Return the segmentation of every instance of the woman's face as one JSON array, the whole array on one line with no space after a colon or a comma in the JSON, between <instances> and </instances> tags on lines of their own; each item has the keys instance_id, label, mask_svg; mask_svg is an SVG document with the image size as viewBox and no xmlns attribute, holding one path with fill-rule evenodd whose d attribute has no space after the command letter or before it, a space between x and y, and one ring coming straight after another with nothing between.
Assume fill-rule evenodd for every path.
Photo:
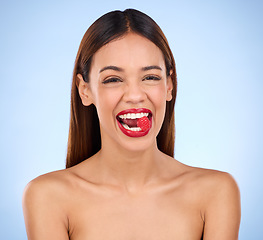
<instances>
[{"instance_id":1,"label":"woman's face","mask_svg":"<svg viewBox=\"0 0 263 240\"><path fill-rule=\"evenodd\" d=\"M123 37L107 44L97 51L93 57L89 76L90 82L86 84L82 81L88 103L86 100L86 105L92 103L96 106L100 123L102 142L102 147L108 145L115 144L119 147L123 147L127 150L138 151L148 148L156 143L156 138L163 122L166 105L166 101L172 100L172 83L170 77L167 77L165 64L163 55L160 49L153 43L147 39L139 35L133 33L129 33ZM80 93L83 103L83 94Z\"/></svg>"}]
</instances>

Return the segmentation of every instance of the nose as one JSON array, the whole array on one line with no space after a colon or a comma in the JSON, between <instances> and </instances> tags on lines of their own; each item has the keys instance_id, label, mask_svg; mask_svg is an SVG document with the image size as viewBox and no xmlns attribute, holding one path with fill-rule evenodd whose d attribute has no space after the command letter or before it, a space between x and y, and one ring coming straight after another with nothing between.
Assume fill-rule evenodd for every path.
<instances>
[{"instance_id":1,"label":"nose","mask_svg":"<svg viewBox=\"0 0 263 240\"><path fill-rule=\"evenodd\" d=\"M147 96L145 91L142 85L141 87L139 83L130 83L132 84L128 84L125 88L124 94L123 96L123 100L127 103L137 104L140 103L144 102Z\"/></svg>"}]
</instances>

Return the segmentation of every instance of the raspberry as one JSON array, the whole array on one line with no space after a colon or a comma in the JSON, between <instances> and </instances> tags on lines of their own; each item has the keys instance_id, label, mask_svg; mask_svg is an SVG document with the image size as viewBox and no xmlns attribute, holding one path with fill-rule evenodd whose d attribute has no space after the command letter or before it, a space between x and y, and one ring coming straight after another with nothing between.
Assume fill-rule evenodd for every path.
<instances>
[{"instance_id":1,"label":"raspberry","mask_svg":"<svg viewBox=\"0 0 263 240\"><path fill-rule=\"evenodd\" d=\"M148 118L148 117L145 116L140 118L137 120L137 126L141 128L143 132L144 131L146 131L152 126L150 126L151 124Z\"/></svg>"}]
</instances>

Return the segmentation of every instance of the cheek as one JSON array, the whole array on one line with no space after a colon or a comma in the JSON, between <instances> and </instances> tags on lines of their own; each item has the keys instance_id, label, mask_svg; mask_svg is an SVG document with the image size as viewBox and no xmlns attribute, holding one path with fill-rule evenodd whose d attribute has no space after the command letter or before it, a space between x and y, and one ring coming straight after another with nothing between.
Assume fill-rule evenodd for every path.
<instances>
[{"instance_id":1,"label":"cheek","mask_svg":"<svg viewBox=\"0 0 263 240\"><path fill-rule=\"evenodd\" d=\"M154 119L157 126L161 127L165 115L166 105L166 87L164 86L161 86L154 88L149 92L148 91L148 96L150 100L154 106L155 110L155 115Z\"/></svg>"},{"instance_id":2,"label":"cheek","mask_svg":"<svg viewBox=\"0 0 263 240\"><path fill-rule=\"evenodd\" d=\"M166 89L165 85L160 85L160 86L153 88L148 92L148 96L154 104L157 108L161 107L165 106L166 102Z\"/></svg>"},{"instance_id":3,"label":"cheek","mask_svg":"<svg viewBox=\"0 0 263 240\"><path fill-rule=\"evenodd\" d=\"M100 91L99 89L96 95L95 103L99 116L103 117L104 113L108 115L109 112L113 112L114 109L120 100L121 96L121 92L116 89L101 89Z\"/></svg>"}]
</instances>

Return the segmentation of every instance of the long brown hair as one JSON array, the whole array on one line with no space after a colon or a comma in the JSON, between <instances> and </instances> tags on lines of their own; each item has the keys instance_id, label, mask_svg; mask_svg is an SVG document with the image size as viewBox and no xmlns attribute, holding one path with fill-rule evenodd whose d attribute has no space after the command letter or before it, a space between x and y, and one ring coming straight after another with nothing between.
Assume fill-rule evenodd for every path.
<instances>
[{"instance_id":1,"label":"long brown hair","mask_svg":"<svg viewBox=\"0 0 263 240\"><path fill-rule=\"evenodd\" d=\"M79 47L74 66L71 94L71 108L66 167L68 168L77 164L90 157L100 150L101 146L101 141L99 121L96 109L94 105L84 106L81 101L76 84L77 78L77 74L82 74L84 81L89 82L89 73L93 55L103 46L111 41L131 32L138 34L148 39L160 48L164 56L167 76L169 76L172 69L171 79L173 83L172 100L166 103L166 111L164 121L157 137L157 143L159 150L171 156L174 156L174 141L175 135L174 112L174 106L176 98L177 82L174 58L165 36L160 28L155 21L145 14L137 10L131 9L127 9L124 11L113 11L104 15L95 21L89 28L84 35Z\"/></svg>"}]
</instances>

